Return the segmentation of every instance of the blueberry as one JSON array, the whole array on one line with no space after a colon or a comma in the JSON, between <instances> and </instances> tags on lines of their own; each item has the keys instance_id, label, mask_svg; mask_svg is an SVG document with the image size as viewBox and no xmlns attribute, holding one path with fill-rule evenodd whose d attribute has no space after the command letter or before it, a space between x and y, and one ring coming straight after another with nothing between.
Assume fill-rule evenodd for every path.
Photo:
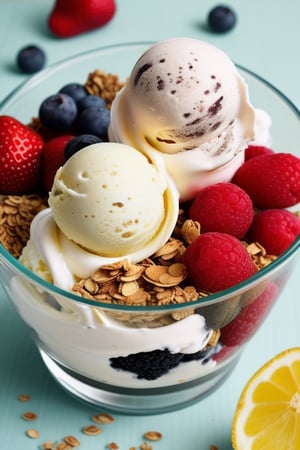
<instances>
[{"instance_id":1,"label":"blueberry","mask_svg":"<svg viewBox=\"0 0 300 450\"><path fill-rule=\"evenodd\" d=\"M215 32L220 33L226 32L230 30L235 26L237 18L235 12L229 7L224 5L220 5L215 7L209 12L208 19L208 24L211 30Z\"/></svg>"},{"instance_id":2,"label":"blueberry","mask_svg":"<svg viewBox=\"0 0 300 450\"><path fill-rule=\"evenodd\" d=\"M48 128L56 130L62 132L69 130L72 126L76 118L77 114L77 107L75 101L69 96L65 94L54 94L45 99L40 106L39 111L39 117L43 125Z\"/></svg>"},{"instance_id":3,"label":"blueberry","mask_svg":"<svg viewBox=\"0 0 300 450\"><path fill-rule=\"evenodd\" d=\"M100 138L94 135L88 134L81 134L83 135L76 136L69 141L66 146L64 150L64 154L65 160L69 159L71 156L83 148L90 145L97 143L102 142Z\"/></svg>"},{"instance_id":4,"label":"blueberry","mask_svg":"<svg viewBox=\"0 0 300 450\"><path fill-rule=\"evenodd\" d=\"M85 109L90 107L94 107L105 108L106 106L105 100L102 98L98 96L94 95L86 95L88 96L82 98L77 101L77 106L79 111L81 111Z\"/></svg>"},{"instance_id":5,"label":"blueberry","mask_svg":"<svg viewBox=\"0 0 300 450\"><path fill-rule=\"evenodd\" d=\"M78 134L92 134L99 137L104 140L107 140L108 127L110 122L110 111L106 108L90 107L85 109L78 114L76 125L76 130Z\"/></svg>"},{"instance_id":6,"label":"blueberry","mask_svg":"<svg viewBox=\"0 0 300 450\"><path fill-rule=\"evenodd\" d=\"M29 74L33 74L42 69L45 65L46 61L46 57L45 53L41 48L34 45L29 45L18 51L17 57L17 64L20 70L25 73Z\"/></svg>"},{"instance_id":7,"label":"blueberry","mask_svg":"<svg viewBox=\"0 0 300 450\"><path fill-rule=\"evenodd\" d=\"M58 93L63 93L68 95L73 98L76 103L82 99L86 97L88 97L88 93L86 89L82 84L78 83L69 83L61 88Z\"/></svg>"}]
</instances>

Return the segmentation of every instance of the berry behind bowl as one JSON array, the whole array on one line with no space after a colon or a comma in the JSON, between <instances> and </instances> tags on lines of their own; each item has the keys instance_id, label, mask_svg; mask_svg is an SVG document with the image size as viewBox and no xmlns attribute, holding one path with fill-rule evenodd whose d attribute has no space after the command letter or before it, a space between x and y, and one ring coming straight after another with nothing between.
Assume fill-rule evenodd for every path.
<instances>
[{"instance_id":1,"label":"berry behind bowl","mask_svg":"<svg viewBox=\"0 0 300 450\"><path fill-rule=\"evenodd\" d=\"M4 289L23 321L28 325L41 356L49 371L63 388L77 397L97 406L131 414L149 414L160 413L180 408L197 401L215 389L230 375L250 339L254 338L281 292L296 264L300 247L299 236L279 257L238 284L211 294L195 291L188 280L183 265L176 260L181 251L177 236L167 243L156 256L155 263L143 269L143 277L139 265L123 263L117 267L108 265L77 284L77 291L67 291L53 285L41 266L35 274L10 253L4 245L0 247L1 279ZM89 73L97 69L118 75L124 81L139 57L152 43L145 42L112 46L79 55L53 67L33 77L5 100L0 109L0 114L13 116L25 124L37 114L40 104L46 97L57 93L63 86L73 82L84 83ZM272 138L274 151L291 153L299 157L300 130L298 111L283 95L246 69L238 67L248 84L252 104L273 114ZM124 304L108 302L107 292L103 292L103 279L117 290L118 296L128 300ZM138 304L133 301L135 286L152 285L150 296ZM187 237L194 233L187 222L185 230L180 226L181 233ZM256 261L261 259L260 249L256 247ZM178 280L184 280L179 290L176 284Z\"/></svg>"}]
</instances>

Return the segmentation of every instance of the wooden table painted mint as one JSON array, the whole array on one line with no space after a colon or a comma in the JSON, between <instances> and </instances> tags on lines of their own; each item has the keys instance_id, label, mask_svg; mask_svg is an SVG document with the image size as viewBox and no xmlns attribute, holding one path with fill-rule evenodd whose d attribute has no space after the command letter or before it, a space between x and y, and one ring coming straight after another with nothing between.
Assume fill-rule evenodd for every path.
<instances>
[{"instance_id":1,"label":"wooden table painted mint","mask_svg":"<svg viewBox=\"0 0 300 450\"><path fill-rule=\"evenodd\" d=\"M90 424L94 409L75 400L65 393L52 379L46 370L25 328L0 287L0 450L36 450L45 440L58 441L67 435L75 435L81 442L81 448L85 450L104 450L109 442L116 441L121 449L138 448L143 440L143 432L150 430L159 430L163 435L163 439L153 444L154 450L208 450L213 443L221 450L231 450L230 435L231 421L240 392L249 377L265 361L285 348L300 345L299 319L300 315L299 288L300 263L263 327L249 344L232 376L213 394L196 404L176 412L156 416L134 417L114 414L115 420L113 424L103 426L103 434L94 437L84 435L81 430L85 426ZM300 91L299 28L300 4L298 0L276 0L228 1L237 11L239 20L235 30L225 35L215 35L208 32L205 26L207 12L215 3L210 0L150 0L117 0L118 8L117 14L111 23L99 30L67 40L56 39L51 36L45 24L53 2L49 0L0 0L0 101L27 77L15 70L15 55L24 44L37 43L45 49L50 64L79 52L105 45L127 41L158 40L170 37L186 36L204 39L221 48L236 62L252 70L273 84L287 96L296 106L300 107ZM35 422L27 422L20 417L27 410L33 411L39 416ZM25 433L28 428L37 428L41 434L40 439L29 439ZM30 394L32 398L29 403L20 403L17 398L21 393Z\"/></svg>"}]
</instances>

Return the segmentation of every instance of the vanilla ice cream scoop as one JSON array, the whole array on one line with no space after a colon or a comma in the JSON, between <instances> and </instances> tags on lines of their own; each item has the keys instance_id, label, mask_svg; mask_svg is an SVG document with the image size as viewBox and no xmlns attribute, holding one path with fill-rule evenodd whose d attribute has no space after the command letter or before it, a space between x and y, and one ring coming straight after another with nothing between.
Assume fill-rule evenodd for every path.
<instances>
[{"instance_id":1,"label":"vanilla ice cream scoop","mask_svg":"<svg viewBox=\"0 0 300 450\"><path fill-rule=\"evenodd\" d=\"M75 154L57 171L49 198L49 203L55 224L68 240L86 251L103 257L102 263L110 262L110 258L127 258L136 260L149 256L164 244L172 233L178 214L178 194L172 182L165 171L163 163L156 158L155 163L144 154L127 145L115 143L101 143L89 146Z\"/></svg>"},{"instance_id":2,"label":"vanilla ice cream scoop","mask_svg":"<svg viewBox=\"0 0 300 450\"><path fill-rule=\"evenodd\" d=\"M236 67L226 54L219 49L203 41L187 38L178 38L159 42L148 49L136 63L125 86L117 95L111 109L111 124L109 134L111 140L127 143L141 149L149 149L163 154L167 169L175 181L182 197L188 195L194 184L198 185L202 173L220 168L238 157L233 170L227 166L225 170L225 178L230 178L242 161L241 153L254 135L254 110L249 102L247 86Z\"/></svg>"}]
</instances>

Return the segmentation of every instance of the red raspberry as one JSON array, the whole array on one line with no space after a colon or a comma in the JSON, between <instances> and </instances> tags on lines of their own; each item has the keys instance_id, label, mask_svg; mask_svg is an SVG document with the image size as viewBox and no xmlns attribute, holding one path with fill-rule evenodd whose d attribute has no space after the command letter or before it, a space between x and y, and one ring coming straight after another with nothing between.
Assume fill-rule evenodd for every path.
<instances>
[{"instance_id":1,"label":"red raspberry","mask_svg":"<svg viewBox=\"0 0 300 450\"><path fill-rule=\"evenodd\" d=\"M245 153L245 161L254 157L259 156L265 154L269 154L274 153L274 151L268 147L255 145L250 145L246 148Z\"/></svg>"},{"instance_id":2,"label":"red raspberry","mask_svg":"<svg viewBox=\"0 0 300 450\"><path fill-rule=\"evenodd\" d=\"M254 214L252 202L247 193L238 186L231 183L217 183L217 184L209 186L201 190L194 199L189 211L189 216L192 220L200 222L201 228L201 232L216 231L230 234L240 239L246 234L252 222Z\"/></svg>"},{"instance_id":3,"label":"red raspberry","mask_svg":"<svg viewBox=\"0 0 300 450\"><path fill-rule=\"evenodd\" d=\"M253 242L259 242L264 247L268 254L279 255L288 248L300 233L300 220L295 215L288 211L283 209L270 209L259 212L255 216L249 231L248 236L249 240Z\"/></svg>"},{"instance_id":4,"label":"red raspberry","mask_svg":"<svg viewBox=\"0 0 300 450\"><path fill-rule=\"evenodd\" d=\"M254 157L245 162L237 171L233 177L232 182L238 185L248 193L255 207L262 209L275 208L284 208L292 206L300 201L300 159L291 154L285 153L274 153L272 154L264 154L260 156Z\"/></svg>"},{"instance_id":5,"label":"red raspberry","mask_svg":"<svg viewBox=\"0 0 300 450\"><path fill-rule=\"evenodd\" d=\"M199 291L217 292L235 285L253 275L256 271L254 263L242 243L236 238L228 234L216 232L208 232L202 234L193 241L183 254L183 262L187 268L189 279Z\"/></svg>"},{"instance_id":6,"label":"red raspberry","mask_svg":"<svg viewBox=\"0 0 300 450\"><path fill-rule=\"evenodd\" d=\"M244 307L238 315L231 322L221 329L221 342L226 346L234 346L243 344L252 336L263 321L274 302L277 297L279 291L278 287L274 282L270 282L259 296L251 303Z\"/></svg>"},{"instance_id":7,"label":"red raspberry","mask_svg":"<svg viewBox=\"0 0 300 450\"><path fill-rule=\"evenodd\" d=\"M216 353L213 357L213 360L219 363L227 359L232 356L233 352L237 349L233 346L228 346L224 345L220 350L220 351Z\"/></svg>"}]
</instances>

